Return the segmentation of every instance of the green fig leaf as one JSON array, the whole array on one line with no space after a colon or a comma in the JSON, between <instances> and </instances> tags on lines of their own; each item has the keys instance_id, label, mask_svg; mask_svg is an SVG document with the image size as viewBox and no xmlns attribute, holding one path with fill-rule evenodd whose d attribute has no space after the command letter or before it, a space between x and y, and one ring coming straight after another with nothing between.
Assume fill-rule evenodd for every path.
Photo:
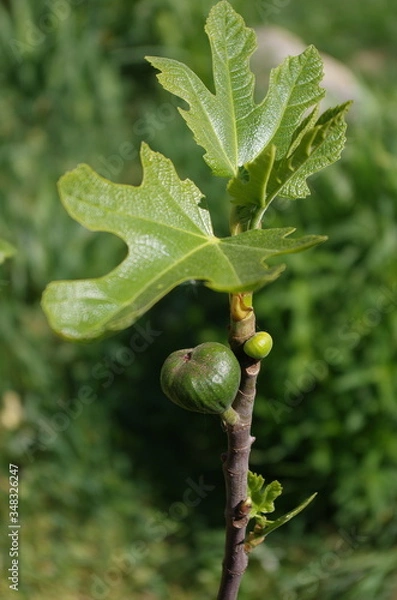
<instances>
[{"instance_id":1,"label":"green fig leaf","mask_svg":"<svg viewBox=\"0 0 397 600\"><path fill-rule=\"evenodd\" d=\"M250 552L264 541L269 534L291 520L294 517L307 507L313 500L318 493L314 493L294 509L274 521L269 520L263 515L259 514L255 515L255 521L256 523L254 527L248 534L245 541L245 548L246 552Z\"/></svg>"},{"instance_id":2,"label":"green fig leaf","mask_svg":"<svg viewBox=\"0 0 397 600\"><path fill-rule=\"evenodd\" d=\"M317 491L309 497L300 504L294 509L280 517L274 521L267 521L265 528L265 535L267 535L291 520L294 517L306 508L314 499L317 495Z\"/></svg>"},{"instance_id":3,"label":"green fig leaf","mask_svg":"<svg viewBox=\"0 0 397 600\"><path fill-rule=\"evenodd\" d=\"M278 196L293 200L299 198L303 198L311 193L306 182L308 177L335 162L339 159L345 143L346 123L344 119L344 115L352 103L347 103L325 111L318 119L314 120L318 113L316 109L306 118L295 132L288 153L280 160L276 161L277 147L272 144L266 147L257 158L246 166L244 178L240 177L233 178L229 183L228 189L239 209L242 216L240 220L249 222L253 214L257 215L255 220L259 223L264 213L274 198ZM260 208L255 209L252 204Z\"/></svg>"},{"instance_id":4,"label":"green fig leaf","mask_svg":"<svg viewBox=\"0 0 397 600\"><path fill-rule=\"evenodd\" d=\"M250 518L260 515L264 513L269 513L275 511L274 502L275 499L282 494L282 486L278 481L274 481L264 487L265 481L263 477L249 471L248 476L248 495L250 498L252 507L250 511Z\"/></svg>"},{"instance_id":5,"label":"green fig leaf","mask_svg":"<svg viewBox=\"0 0 397 600\"><path fill-rule=\"evenodd\" d=\"M263 477L249 471L248 474L248 498L251 506L249 514L249 519L254 519L255 524L252 530L248 534L245 543L245 548L248 553L254 548L264 541L268 534L286 523L299 513L316 497L317 493L312 495L294 509L275 520L270 520L266 515L275 510L274 502L282 493L282 486L278 481L274 481L265 486L265 481Z\"/></svg>"},{"instance_id":6,"label":"green fig leaf","mask_svg":"<svg viewBox=\"0 0 397 600\"><path fill-rule=\"evenodd\" d=\"M303 198L311 193L305 180L311 175L339 160L346 141L345 135L346 127L344 116L352 102L347 102L342 105L327 110L321 115L312 128L306 130L293 151L278 163L276 163L269 179L268 190L269 202L277 195L289 199Z\"/></svg>"},{"instance_id":7,"label":"green fig leaf","mask_svg":"<svg viewBox=\"0 0 397 600\"><path fill-rule=\"evenodd\" d=\"M196 142L205 149L205 160L216 176L237 177L239 167L253 161L270 142L276 146L276 160L281 159L289 149L293 135L308 108L318 104L325 92L319 85L323 75L323 65L318 51L311 45L301 55L287 58L282 64L271 72L268 92L265 99L258 105L254 100L255 78L249 67L249 60L257 45L255 31L246 27L243 20L226 1L222 0L211 9L205 29L211 45L215 95L210 91L193 71L183 63L167 58L147 57L148 61L159 71L158 78L164 88L184 100L190 109L179 109L187 124L193 132Z\"/></svg>"},{"instance_id":8,"label":"green fig leaf","mask_svg":"<svg viewBox=\"0 0 397 600\"><path fill-rule=\"evenodd\" d=\"M174 287L189 280L201 280L213 290L223 292L253 291L278 277L283 269L283 265L268 267L263 261L273 256L303 250L324 241L324 237L311 235L296 239L288 237L295 229L289 228L248 231L238 235L220 239L214 235L208 210L202 205L202 194L192 181L179 179L171 161L143 144L141 150L143 182L137 187L112 183L102 178L86 165L81 165L61 178L59 188L61 199L66 209L73 218L90 230L114 233L125 241L129 250L124 261L107 275L97 278L74 281L59 281L50 283L43 294L42 305L51 325L60 335L69 339L82 340L93 338L128 327Z\"/></svg>"},{"instance_id":9,"label":"green fig leaf","mask_svg":"<svg viewBox=\"0 0 397 600\"><path fill-rule=\"evenodd\" d=\"M270 144L251 162L247 164L241 175L230 180L228 184L228 190L233 199L233 203L241 207L245 207L251 205L255 205L264 209L269 205L267 189L269 181L272 176L272 171L274 168L277 148L274 144Z\"/></svg>"},{"instance_id":10,"label":"green fig leaf","mask_svg":"<svg viewBox=\"0 0 397 600\"><path fill-rule=\"evenodd\" d=\"M12 257L16 252L16 248L10 244L10 243L4 240L0 239L0 264L1 264L8 258Z\"/></svg>"}]
</instances>

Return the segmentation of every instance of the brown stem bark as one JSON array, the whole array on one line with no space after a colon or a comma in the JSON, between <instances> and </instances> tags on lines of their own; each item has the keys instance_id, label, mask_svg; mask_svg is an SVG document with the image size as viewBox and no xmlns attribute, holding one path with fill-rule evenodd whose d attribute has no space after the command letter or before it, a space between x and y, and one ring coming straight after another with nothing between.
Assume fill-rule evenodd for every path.
<instances>
[{"instance_id":1,"label":"brown stem bark","mask_svg":"<svg viewBox=\"0 0 397 600\"><path fill-rule=\"evenodd\" d=\"M226 490L226 506L225 510L226 530L225 552L223 562L222 577L217 600L236 600L242 577L248 565L248 556L244 548L248 518L249 507L247 503L247 481L250 451L254 439L251 435L251 429L252 415L256 389L256 382L260 367L260 363L247 357L242 350L243 343L255 333L255 317L253 311L239 321L231 321L229 340L230 345L239 360L242 374L240 388L233 405L240 418L238 423L234 425L225 425L228 437L228 448L227 453L224 457L223 467Z\"/></svg>"}]
</instances>

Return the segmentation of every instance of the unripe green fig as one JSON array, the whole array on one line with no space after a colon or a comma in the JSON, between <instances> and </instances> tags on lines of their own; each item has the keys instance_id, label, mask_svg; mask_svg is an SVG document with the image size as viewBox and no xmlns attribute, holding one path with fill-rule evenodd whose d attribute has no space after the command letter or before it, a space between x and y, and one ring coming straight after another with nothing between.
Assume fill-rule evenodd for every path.
<instances>
[{"instance_id":1,"label":"unripe green fig","mask_svg":"<svg viewBox=\"0 0 397 600\"><path fill-rule=\"evenodd\" d=\"M225 421L234 425L238 419L238 415L231 406L239 388L241 375L240 366L234 354L228 347L216 342L207 342L199 345L194 348L178 350L169 355L162 366L160 377L160 381L163 392L174 403L187 410L202 413L220 414Z\"/></svg>"},{"instance_id":2,"label":"unripe green fig","mask_svg":"<svg viewBox=\"0 0 397 600\"><path fill-rule=\"evenodd\" d=\"M260 360L266 357L270 352L272 348L273 342L272 338L269 333L265 332L257 332L249 339L245 343L243 347L245 353L252 358Z\"/></svg>"}]
</instances>

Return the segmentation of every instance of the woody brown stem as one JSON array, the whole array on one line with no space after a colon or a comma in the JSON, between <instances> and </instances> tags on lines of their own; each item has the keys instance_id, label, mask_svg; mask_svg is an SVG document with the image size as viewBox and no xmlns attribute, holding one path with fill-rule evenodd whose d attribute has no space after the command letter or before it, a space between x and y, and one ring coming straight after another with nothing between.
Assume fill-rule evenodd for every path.
<instances>
[{"instance_id":1,"label":"woody brown stem","mask_svg":"<svg viewBox=\"0 0 397 600\"><path fill-rule=\"evenodd\" d=\"M228 449L223 464L226 492L226 506L225 510L226 530L225 551L223 563L222 577L217 600L236 600L242 577L248 565L248 555L244 547L248 518L249 506L247 502L247 481L250 451L254 439L251 435L252 414L256 390L256 382L260 367L260 362L249 358L244 353L242 349L243 343L255 333L255 316L251 307L249 311L232 310L238 303L235 295L231 300L231 312L232 316L229 339L230 345L239 360L242 374L240 387L233 406L240 418L237 424L231 425L225 424L228 438ZM232 318L237 316L244 317L237 321Z\"/></svg>"}]
</instances>

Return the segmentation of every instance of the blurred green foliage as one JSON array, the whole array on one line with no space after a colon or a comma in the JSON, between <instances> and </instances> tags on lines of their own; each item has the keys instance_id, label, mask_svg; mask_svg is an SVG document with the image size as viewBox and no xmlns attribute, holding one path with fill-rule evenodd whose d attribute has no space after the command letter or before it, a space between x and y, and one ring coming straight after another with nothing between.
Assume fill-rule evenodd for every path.
<instances>
[{"instance_id":1,"label":"blurred green foliage","mask_svg":"<svg viewBox=\"0 0 397 600\"><path fill-rule=\"evenodd\" d=\"M209 53L202 27L212 1L188 4L182 0L114 1L0 2L0 236L17 247L17 254L0 266L0 414L2 469L0 482L3 500L8 495L7 466L10 461L20 466L20 510L23 527L21 597L75 599L122 598L194 600L213 596L219 576L223 542L223 485L219 457L226 443L217 419L184 413L163 399L157 379L162 362L169 351L210 340L227 340L227 298L198 285L182 286L162 301L134 328L100 343L78 346L58 340L49 329L39 306L42 289L51 279L100 275L117 264L126 252L121 241L109 235L89 233L68 218L59 201L55 184L60 175L83 160L112 180L137 183L141 177L137 154L141 138L174 160L181 177L189 176L207 195L218 233L225 234L228 208L222 180L212 179L173 102L156 84L155 75L142 59L147 52L183 59L205 79L210 77ZM312 196L299 202L276 204L266 217L268 225L296 226L299 233L327 234L330 242L317 249L289 258L286 274L255 297L259 327L271 332L275 343L261 374L254 429L253 469L268 480L279 478L287 492L280 513L315 491L320 492L314 504L255 553L241 592L241 600L302 599L392 600L396 592L397 470L397 134L395 64L396 21L388 17L388 3L335 2L328 4L258 0L249 3L231 2L250 25L273 24L285 26L351 65L375 97L377 117L363 122L358 113L349 130L348 146L341 162L311 181ZM8 541L1 535L3 574L8 567ZM7 521L6 502L0 506L2 521ZM7 581L2 576L0 590L6 595Z\"/></svg>"}]
</instances>

